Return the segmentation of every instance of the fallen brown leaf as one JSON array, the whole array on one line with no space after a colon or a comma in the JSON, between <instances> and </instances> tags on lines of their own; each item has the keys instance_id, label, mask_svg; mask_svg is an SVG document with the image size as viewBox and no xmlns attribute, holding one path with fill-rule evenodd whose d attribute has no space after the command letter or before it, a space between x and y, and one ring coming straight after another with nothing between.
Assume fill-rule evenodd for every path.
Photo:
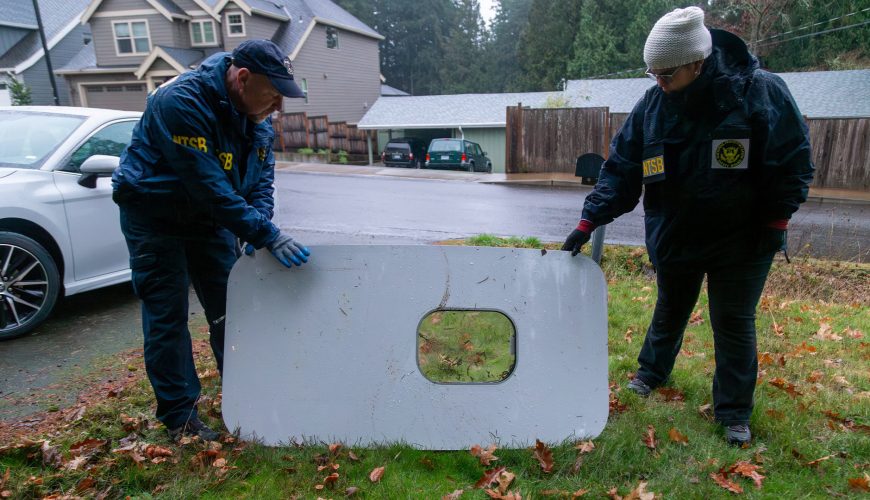
<instances>
[{"instance_id":1,"label":"fallen brown leaf","mask_svg":"<svg viewBox=\"0 0 870 500\"><path fill-rule=\"evenodd\" d=\"M339 478L340 477L338 473L332 473L324 479L323 484L331 488L335 485Z\"/></svg>"},{"instance_id":2,"label":"fallen brown leaf","mask_svg":"<svg viewBox=\"0 0 870 500\"><path fill-rule=\"evenodd\" d=\"M842 333L850 338L855 339L861 339L863 338L863 334L861 331L852 329L847 327Z\"/></svg>"},{"instance_id":3,"label":"fallen brown leaf","mask_svg":"<svg viewBox=\"0 0 870 500\"><path fill-rule=\"evenodd\" d=\"M352 461L356 462L360 460L354 452L350 451L348 453L348 458Z\"/></svg>"},{"instance_id":4,"label":"fallen brown leaf","mask_svg":"<svg viewBox=\"0 0 870 500\"><path fill-rule=\"evenodd\" d=\"M758 472L761 468L760 466L744 461L738 461L730 470L730 472L736 473L753 480L756 488L762 488L762 482L765 477Z\"/></svg>"},{"instance_id":5,"label":"fallen brown leaf","mask_svg":"<svg viewBox=\"0 0 870 500\"><path fill-rule=\"evenodd\" d=\"M711 404L705 404L698 407L698 413L704 418L711 421L715 418L714 417L713 412Z\"/></svg>"},{"instance_id":6,"label":"fallen brown leaf","mask_svg":"<svg viewBox=\"0 0 870 500\"><path fill-rule=\"evenodd\" d=\"M794 385L788 382L784 379L780 377L777 377L769 381L769 384L782 390L789 394L793 398L794 398L803 394L796 389Z\"/></svg>"},{"instance_id":7,"label":"fallen brown leaf","mask_svg":"<svg viewBox=\"0 0 870 500\"><path fill-rule=\"evenodd\" d=\"M850 488L863 491L870 491L870 477L866 472L863 477L853 478L848 478L848 483Z\"/></svg>"},{"instance_id":8,"label":"fallen brown leaf","mask_svg":"<svg viewBox=\"0 0 870 500\"><path fill-rule=\"evenodd\" d=\"M485 471L483 476L475 483L474 488L477 489L481 488L488 487L493 483L497 481L500 473L508 469L503 466L497 468Z\"/></svg>"},{"instance_id":9,"label":"fallen brown leaf","mask_svg":"<svg viewBox=\"0 0 870 500\"><path fill-rule=\"evenodd\" d=\"M149 445L145 447L144 453L148 458L163 457L168 457L173 455L172 450L167 448L154 445Z\"/></svg>"},{"instance_id":10,"label":"fallen brown leaf","mask_svg":"<svg viewBox=\"0 0 870 500\"><path fill-rule=\"evenodd\" d=\"M359 488L357 487L348 487L345 491L345 496L347 497L351 497L355 495L359 490Z\"/></svg>"},{"instance_id":11,"label":"fallen brown leaf","mask_svg":"<svg viewBox=\"0 0 870 500\"><path fill-rule=\"evenodd\" d=\"M465 490L457 489L459 490L454 490L452 493L442 496L442 500L455 500L459 499L462 495L464 491Z\"/></svg>"},{"instance_id":12,"label":"fallen brown leaf","mask_svg":"<svg viewBox=\"0 0 870 500\"><path fill-rule=\"evenodd\" d=\"M648 425L646 433L643 436L643 443L651 450L656 450L656 444L655 429L652 425Z\"/></svg>"},{"instance_id":13,"label":"fallen brown leaf","mask_svg":"<svg viewBox=\"0 0 870 500\"><path fill-rule=\"evenodd\" d=\"M43 441L41 448L43 465L58 468L62 467L62 457L59 450L59 447L49 445L49 441Z\"/></svg>"},{"instance_id":14,"label":"fallen brown leaf","mask_svg":"<svg viewBox=\"0 0 870 500\"><path fill-rule=\"evenodd\" d=\"M380 481L383 476L385 472L385 468L384 466L378 467L372 470L369 476L370 481L375 483Z\"/></svg>"},{"instance_id":15,"label":"fallen brown leaf","mask_svg":"<svg viewBox=\"0 0 870 500\"><path fill-rule=\"evenodd\" d=\"M684 393L678 389L666 387L661 387L656 389L656 392L662 396L665 401L684 401L685 397Z\"/></svg>"},{"instance_id":16,"label":"fallen brown leaf","mask_svg":"<svg viewBox=\"0 0 870 500\"><path fill-rule=\"evenodd\" d=\"M836 455L828 455L809 462L808 461L807 466L811 467L815 467L820 463L824 461L826 461L834 457Z\"/></svg>"},{"instance_id":17,"label":"fallen brown leaf","mask_svg":"<svg viewBox=\"0 0 870 500\"><path fill-rule=\"evenodd\" d=\"M70 454L74 456L85 455L91 455L99 451L109 443L105 440L95 439L91 438L74 444L70 446Z\"/></svg>"},{"instance_id":18,"label":"fallen brown leaf","mask_svg":"<svg viewBox=\"0 0 870 500\"><path fill-rule=\"evenodd\" d=\"M335 455L340 451L342 447L342 443L334 443L329 445L329 450L330 454Z\"/></svg>"},{"instance_id":19,"label":"fallen brown leaf","mask_svg":"<svg viewBox=\"0 0 870 500\"><path fill-rule=\"evenodd\" d=\"M492 489L488 489L484 491L490 498L498 500L522 500L521 494L513 492L508 492L504 494Z\"/></svg>"},{"instance_id":20,"label":"fallen brown leaf","mask_svg":"<svg viewBox=\"0 0 870 500\"><path fill-rule=\"evenodd\" d=\"M587 453L591 453L595 448L593 441L584 441L579 443L574 447L582 454Z\"/></svg>"},{"instance_id":21,"label":"fallen brown leaf","mask_svg":"<svg viewBox=\"0 0 870 500\"><path fill-rule=\"evenodd\" d=\"M668 434L671 441L685 445L689 444L687 436L682 434L675 428L671 428Z\"/></svg>"},{"instance_id":22,"label":"fallen brown leaf","mask_svg":"<svg viewBox=\"0 0 870 500\"><path fill-rule=\"evenodd\" d=\"M727 490L737 494L743 494L743 488L738 484L728 478L727 475L728 474L723 468L717 473L710 473L710 476L718 485Z\"/></svg>"},{"instance_id":23,"label":"fallen brown leaf","mask_svg":"<svg viewBox=\"0 0 870 500\"><path fill-rule=\"evenodd\" d=\"M842 340L842 337L833 333L831 326L827 323L822 322L824 323L820 323L819 329L814 337L815 338L821 340L827 340L838 341Z\"/></svg>"},{"instance_id":24,"label":"fallen brown leaf","mask_svg":"<svg viewBox=\"0 0 870 500\"><path fill-rule=\"evenodd\" d=\"M538 461L544 473L550 473L554 465L552 452L546 444L536 439L534 455Z\"/></svg>"},{"instance_id":25,"label":"fallen brown leaf","mask_svg":"<svg viewBox=\"0 0 870 500\"><path fill-rule=\"evenodd\" d=\"M498 460L498 457L494 456L494 451L497 449L495 444L492 444L484 450L480 445L475 445L471 447L470 452L473 456L477 457L481 465L489 466L493 460Z\"/></svg>"},{"instance_id":26,"label":"fallen brown leaf","mask_svg":"<svg viewBox=\"0 0 870 500\"><path fill-rule=\"evenodd\" d=\"M77 493L81 493L85 491L93 488L96 484L96 480L90 476L83 479L77 484L75 489Z\"/></svg>"},{"instance_id":27,"label":"fallen brown leaf","mask_svg":"<svg viewBox=\"0 0 870 500\"><path fill-rule=\"evenodd\" d=\"M655 493L645 491L646 486L648 482L641 481L637 487L633 490L627 496L623 497L623 500L655 500Z\"/></svg>"},{"instance_id":28,"label":"fallen brown leaf","mask_svg":"<svg viewBox=\"0 0 870 500\"><path fill-rule=\"evenodd\" d=\"M514 474L506 470L501 472L497 479L498 483L498 489L500 493L505 494L508 490L511 484L515 478L515 474Z\"/></svg>"}]
</instances>

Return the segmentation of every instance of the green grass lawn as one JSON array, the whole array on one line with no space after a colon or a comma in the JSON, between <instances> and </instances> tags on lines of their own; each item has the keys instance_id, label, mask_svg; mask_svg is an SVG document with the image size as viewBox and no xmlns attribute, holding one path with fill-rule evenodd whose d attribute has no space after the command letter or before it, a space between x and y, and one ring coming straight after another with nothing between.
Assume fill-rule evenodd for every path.
<instances>
[{"instance_id":1,"label":"green grass lawn","mask_svg":"<svg viewBox=\"0 0 870 500\"><path fill-rule=\"evenodd\" d=\"M736 495L757 498L867 498L870 460L870 266L805 260L775 263L758 312L759 378L752 421L753 443L743 450L725 445L721 429L708 418L714 355L705 293L700 297L669 385L645 400L623 389L633 371L656 296L654 277L642 248L607 247L602 264L609 286L609 378L611 382L611 414L605 430L591 443L546 443L547 450L495 448L496 459L486 466L469 451L441 452L415 450L398 442L373 449L313 441L276 449L240 442L229 436L220 443L169 443L163 428L153 422L153 397L138 356L123 359L108 386L101 371L78 406L54 412L33 429L7 422L0 425L0 497L24 498L49 496L124 498L342 498L350 491L355 498L441 498L462 489L461 499L491 498L483 488L473 488L489 469L496 480L514 480L501 490L530 498L610 497L649 498L724 498ZM434 326L432 315L420 325L420 347L427 340L449 344L448 359L462 358L461 370L441 372L440 377L470 377L468 354L489 349L488 364L513 365L512 355L497 327L497 318L452 316L443 312ZM220 427L220 390L201 324L195 324L197 357L205 391L200 409L206 422ZM543 247L535 238L506 240L484 235L459 244ZM468 330L486 331L492 325L492 332L464 338ZM375 482L369 476L383 466L383 475ZM492 483L491 492L500 495L497 481ZM440 357L427 364L441 367ZM467 443L485 448L493 443Z\"/></svg>"}]
</instances>

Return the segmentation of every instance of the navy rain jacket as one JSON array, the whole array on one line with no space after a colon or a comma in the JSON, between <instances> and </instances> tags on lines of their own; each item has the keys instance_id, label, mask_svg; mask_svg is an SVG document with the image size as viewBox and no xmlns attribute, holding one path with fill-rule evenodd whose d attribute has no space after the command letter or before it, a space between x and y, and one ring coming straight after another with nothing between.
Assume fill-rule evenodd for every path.
<instances>
[{"instance_id":1,"label":"navy rain jacket","mask_svg":"<svg viewBox=\"0 0 870 500\"><path fill-rule=\"evenodd\" d=\"M788 219L806 199L813 172L807 127L785 83L777 76L761 69L741 39L728 32L712 29L713 52L705 61L700 76L683 91L666 94L657 86L650 88L636 105L610 146L609 159L603 164L597 185L586 199L582 217L598 227L635 208L644 189L646 243L651 261L655 266L730 264L746 259L755 251L758 235L769 222Z\"/></svg>"},{"instance_id":2,"label":"navy rain jacket","mask_svg":"<svg viewBox=\"0 0 870 500\"><path fill-rule=\"evenodd\" d=\"M165 217L193 228L208 225L225 227L242 240L261 248L278 236L279 230L271 221L274 205L273 195L274 163L272 148L274 135L269 119L257 125L235 110L229 99L225 83L225 74L230 64L230 53L217 53L206 59L197 70L182 74L172 82L162 86L150 95L144 114L134 130L131 143L121 156L120 164L113 175L114 199L120 204L129 203L141 207L155 218Z\"/></svg>"}]
</instances>

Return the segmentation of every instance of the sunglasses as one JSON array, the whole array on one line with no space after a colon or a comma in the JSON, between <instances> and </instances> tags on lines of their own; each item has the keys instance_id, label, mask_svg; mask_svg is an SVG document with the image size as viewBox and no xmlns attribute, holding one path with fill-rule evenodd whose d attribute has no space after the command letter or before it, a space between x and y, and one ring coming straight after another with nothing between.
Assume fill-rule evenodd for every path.
<instances>
[{"instance_id":1,"label":"sunglasses","mask_svg":"<svg viewBox=\"0 0 870 500\"><path fill-rule=\"evenodd\" d=\"M678 66L679 67L664 70L662 73L656 73L651 70L647 70L645 73L649 78L655 81L659 79L666 83L671 83L675 75L682 69L686 67L686 65Z\"/></svg>"}]
</instances>

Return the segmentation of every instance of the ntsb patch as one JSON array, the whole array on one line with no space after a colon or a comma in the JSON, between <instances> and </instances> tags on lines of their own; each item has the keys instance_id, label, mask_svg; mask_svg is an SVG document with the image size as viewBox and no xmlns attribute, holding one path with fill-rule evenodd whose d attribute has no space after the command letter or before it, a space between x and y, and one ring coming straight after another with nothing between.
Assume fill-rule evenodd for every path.
<instances>
[{"instance_id":1,"label":"ntsb patch","mask_svg":"<svg viewBox=\"0 0 870 500\"><path fill-rule=\"evenodd\" d=\"M743 170L748 169L748 163L750 139L722 139L712 141L711 153L712 157L710 166L714 169Z\"/></svg>"},{"instance_id":2,"label":"ntsb patch","mask_svg":"<svg viewBox=\"0 0 870 500\"><path fill-rule=\"evenodd\" d=\"M643 174L643 183L646 184L665 179L665 167L663 154L662 155L644 159L642 164Z\"/></svg>"}]
</instances>

